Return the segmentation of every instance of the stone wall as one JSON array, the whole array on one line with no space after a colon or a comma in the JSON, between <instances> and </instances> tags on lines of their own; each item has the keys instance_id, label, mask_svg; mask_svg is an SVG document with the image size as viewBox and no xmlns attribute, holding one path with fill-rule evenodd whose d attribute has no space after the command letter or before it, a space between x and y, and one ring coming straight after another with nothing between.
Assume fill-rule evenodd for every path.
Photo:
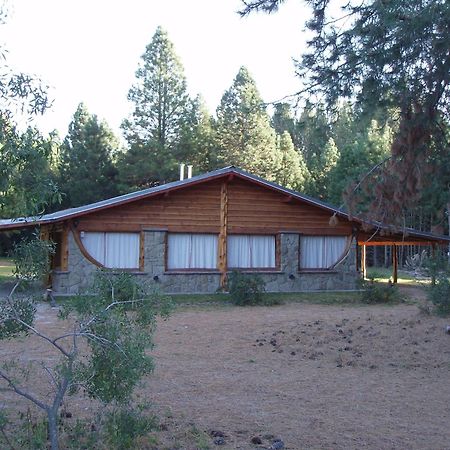
<instances>
[{"instance_id":1,"label":"stone wall","mask_svg":"<svg viewBox=\"0 0 450 450\"><path fill-rule=\"evenodd\" d=\"M295 233L283 233L280 237L280 254L281 262L280 271L268 272L261 273L268 292L292 292L326 290L343 290L354 289L359 276L356 266L356 245L353 241L348 254L333 270L325 272L298 272L299 235ZM217 272L202 272L194 273L172 272L165 272L166 231L149 230L144 232L145 236L144 259L144 272L134 273L140 277L153 282L163 291L169 293L214 293L219 287L221 275ZM53 290L58 294L73 294L81 291L91 283L93 273L97 268L82 255L71 233L69 233L69 249L68 272L54 272L53 277Z\"/></svg>"}]
</instances>

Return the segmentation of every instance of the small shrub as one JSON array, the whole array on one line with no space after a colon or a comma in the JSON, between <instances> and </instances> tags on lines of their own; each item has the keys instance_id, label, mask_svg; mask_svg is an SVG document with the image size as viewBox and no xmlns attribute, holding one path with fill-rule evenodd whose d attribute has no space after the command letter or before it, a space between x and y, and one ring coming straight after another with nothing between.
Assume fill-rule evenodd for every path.
<instances>
[{"instance_id":1,"label":"small shrub","mask_svg":"<svg viewBox=\"0 0 450 450\"><path fill-rule=\"evenodd\" d=\"M263 294L265 291L265 283L261 276L254 274L244 274L234 270L230 275L228 281L228 286L231 300L234 304L242 306L249 305L264 304L264 298Z\"/></svg>"},{"instance_id":2,"label":"small shrub","mask_svg":"<svg viewBox=\"0 0 450 450\"><path fill-rule=\"evenodd\" d=\"M450 316L450 283L449 278L444 274L440 274L436 280L435 284L430 285L428 289L428 299L433 303L434 307L434 311L439 315L446 316Z\"/></svg>"},{"instance_id":3,"label":"small shrub","mask_svg":"<svg viewBox=\"0 0 450 450\"><path fill-rule=\"evenodd\" d=\"M133 409L124 407L113 411L107 415L105 426L105 437L107 442L111 448L124 449L132 449L136 448L136 441L150 432L157 429L157 422L154 416L149 417L145 415L138 409Z\"/></svg>"},{"instance_id":4,"label":"small shrub","mask_svg":"<svg viewBox=\"0 0 450 450\"><path fill-rule=\"evenodd\" d=\"M391 283L385 284L381 283L377 283L372 279L370 280L361 282L361 287L363 290L361 293L361 301L369 304L392 303L401 300L398 289L396 285Z\"/></svg>"}]
</instances>

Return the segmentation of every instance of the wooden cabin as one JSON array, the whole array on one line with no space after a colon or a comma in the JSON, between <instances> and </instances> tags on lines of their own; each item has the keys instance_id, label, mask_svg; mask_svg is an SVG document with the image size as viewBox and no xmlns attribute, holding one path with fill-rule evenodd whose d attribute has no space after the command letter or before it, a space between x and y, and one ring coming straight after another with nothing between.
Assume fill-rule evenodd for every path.
<instances>
[{"instance_id":1,"label":"wooden cabin","mask_svg":"<svg viewBox=\"0 0 450 450\"><path fill-rule=\"evenodd\" d=\"M228 167L212 172L87 205L33 218L0 220L0 231L39 225L42 239L50 239L57 244L52 263L51 286L57 295L79 293L91 283L93 274L99 268L128 272L156 284L164 291L170 293L212 293L226 286L227 273L234 270L261 274L266 284L266 290L274 292L293 292L317 290L353 290L364 269L364 251L358 253L358 247L380 243L394 245L401 243L445 243L449 238L408 230L407 242L401 235L381 238L374 224L374 232L363 231L363 222L330 205L267 181L234 167Z\"/></svg>"}]
</instances>

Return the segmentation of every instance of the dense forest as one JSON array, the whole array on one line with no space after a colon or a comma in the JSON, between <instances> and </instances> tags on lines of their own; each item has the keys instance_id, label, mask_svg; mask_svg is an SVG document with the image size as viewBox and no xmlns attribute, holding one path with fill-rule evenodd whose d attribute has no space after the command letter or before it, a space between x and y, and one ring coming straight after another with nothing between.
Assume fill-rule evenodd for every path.
<instances>
[{"instance_id":1,"label":"dense forest","mask_svg":"<svg viewBox=\"0 0 450 450\"><path fill-rule=\"evenodd\" d=\"M192 164L196 174L233 164L254 174L362 215L401 227L408 226L447 234L450 199L450 154L448 144L449 125L446 108L441 101L448 91L448 48L443 50L438 22L431 11L430 18L423 17L417 27L427 28L433 19L437 36L422 36L424 48L431 42L442 60L441 79L427 80L422 67L423 83L442 85L441 97L433 99L433 111L425 98L408 98L392 83L388 86L380 73L358 74L360 65L350 66L352 59L363 58L361 48L371 43L359 43L360 55L350 47L362 36L369 36L378 20L399 20L382 16L376 2L372 2L372 25L363 21L370 10L352 10L359 17L351 31L353 35L341 36L328 30L318 3L308 27L318 34L309 42L317 57L306 54L299 64L299 74L312 83L296 95L274 104L265 103L249 70L242 66L226 88L214 114L208 111L201 96L189 97L183 66L167 33L161 28L157 29L139 62L134 83L127 95L133 107L131 115L122 121L122 137L115 135L109 126L81 103L75 111L66 136L62 138L56 132L44 137L37 129L18 130L8 106L0 113L0 217L11 217L40 213L77 206L177 179L179 163ZM383 32L370 38L373 47L379 40L397 39L397 55L372 54L372 59L388 56L400 64L401 52L409 48L414 54L418 30L412 30L410 36L390 35L387 21ZM283 2L271 0L246 3L243 16L258 8L272 13ZM35 109L45 109L45 95L30 84L25 97L33 96ZM438 2L424 2L437 8L447 26L442 35L448 34L448 7ZM350 61L344 70L333 72L333 65L338 59ZM386 60L361 62L368 67L385 66ZM410 59L409 82L420 63ZM6 88L3 81L3 100L15 98ZM417 94L423 86L410 85L411 96ZM333 55L327 46L333 45L342 53ZM416 54L410 57L428 59L428 55ZM322 86L322 91L310 89L314 86Z\"/></svg>"}]
</instances>

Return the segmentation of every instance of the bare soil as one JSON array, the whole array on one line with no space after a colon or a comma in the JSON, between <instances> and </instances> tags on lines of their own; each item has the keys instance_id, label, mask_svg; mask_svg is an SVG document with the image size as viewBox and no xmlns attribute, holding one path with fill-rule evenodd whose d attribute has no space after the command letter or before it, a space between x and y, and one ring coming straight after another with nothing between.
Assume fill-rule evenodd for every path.
<instances>
[{"instance_id":1,"label":"bare soil","mask_svg":"<svg viewBox=\"0 0 450 450\"><path fill-rule=\"evenodd\" d=\"M448 320L422 314L415 304L402 304L391 306L338 306L291 303L274 307L191 307L178 310L169 320L158 323L154 355L156 370L138 391L139 398L151 401L161 421L157 448L182 449L215 448L214 439L223 435L225 444L216 448L231 449L269 448L277 437L289 449L450 449L450 337L444 330ZM50 364L53 356L43 344L33 344L30 338L6 342L0 349L1 360L16 355L23 360L44 359ZM56 310L41 304L37 325L50 333L56 333L62 322L56 321ZM80 396L70 404L75 416L91 405ZM14 397L2 393L1 406L21 408L24 403L15 403ZM32 381L35 390L44 385L44 378ZM417 288L408 290L415 298L423 296Z\"/></svg>"}]
</instances>

